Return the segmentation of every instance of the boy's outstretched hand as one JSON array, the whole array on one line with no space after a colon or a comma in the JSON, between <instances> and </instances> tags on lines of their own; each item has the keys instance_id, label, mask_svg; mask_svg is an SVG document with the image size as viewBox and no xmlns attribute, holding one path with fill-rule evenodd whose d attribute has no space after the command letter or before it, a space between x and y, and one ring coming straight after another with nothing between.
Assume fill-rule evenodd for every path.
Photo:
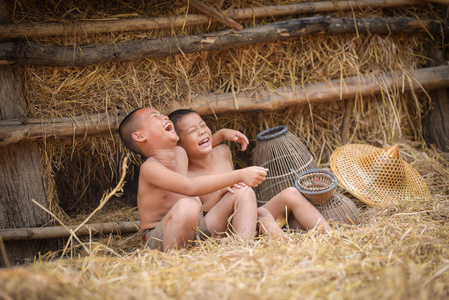
<instances>
[{"instance_id":1,"label":"boy's outstretched hand","mask_svg":"<svg viewBox=\"0 0 449 300\"><path fill-rule=\"evenodd\" d=\"M246 150L249 143L249 141L247 137L242 133L236 130L228 129L224 128L226 129L221 129L214 134L213 136L214 146L216 145L214 139L214 138L219 137L217 141L218 144L219 143L224 140L236 142L241 144L241 150L244 151Z\"/></svg>"},{"instance_id":2,"label":"boy's outstretched hand","mask_svg":"<svg viewBox=\"0 0 449 300\"><path fill-rule=\"evenodd\" d=\"M243 173L242 177L242 181L247 185L251 187L256 187L266 179L266 175L268 171L268 169L256 166L251 166L253 167L249 167L239 170Z\"/></svg>"}]
</instances>

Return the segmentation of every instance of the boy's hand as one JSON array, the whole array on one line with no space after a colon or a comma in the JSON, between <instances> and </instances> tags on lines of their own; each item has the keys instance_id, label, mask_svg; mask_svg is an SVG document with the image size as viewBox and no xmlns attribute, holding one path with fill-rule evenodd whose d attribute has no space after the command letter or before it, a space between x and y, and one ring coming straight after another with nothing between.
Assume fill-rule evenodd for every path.
<instances>
[{"instance_id":1,"label":"boy's hand","mask_svg":"<svg viewBox=\"0 0 449 300\"><path fill-rule=\"evenodd\" d=\"M243 187L246 187L246 184L244 182L240 182L242 183L235 184L232 186L228 187L224 189L224 193L222 194L226 194L228 192L232 194L236 193L235 192L234 189L239 189Z\"/></svg>"},{"instance_id":2,"label":"boy's hand","mask_svg":"<svg viewBox=\"0 0 449 300\"><path fill-rule=\"evenodd\" d=\"M251 187L256 187L265 180L268 169L256 166L252 166L254 167L248 167L240 170L243 172L243 182L247 185Z\"/></svg>"},{"instance_id":3,"label":"boy's hand","mask_svg":"<svg viewBox=\"0 0 449 300\"><path fill-rule=\"evenodd\" d=\"M221 129L220 131L224 140L226 140L236 142L241 144L241 150L244 151L246 150L249 143L248 138L242 133L236 130L228 129Z\"/></svg>"}]
</instances>

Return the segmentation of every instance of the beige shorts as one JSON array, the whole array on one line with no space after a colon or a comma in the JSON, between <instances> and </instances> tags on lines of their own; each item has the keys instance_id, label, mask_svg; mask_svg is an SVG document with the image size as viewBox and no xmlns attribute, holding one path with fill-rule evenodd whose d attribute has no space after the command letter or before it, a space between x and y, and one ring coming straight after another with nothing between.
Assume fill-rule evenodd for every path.
<instances>
[{"instance_id":1,"label":"beige shorts","mask_svg":"<svg viewBox=\"0 0 449 300\"><path fill-rule=\"evenodd\" d=\"M146 247L163 251L163 234L162 230L163 218L155 228L145 230L142 234L142 238ZM204 240L211 236L211 234L208 229L205 221L204 214L201 214L200 223L196 231L194 236L194 240Z\"/></svg>"}]
</instances>

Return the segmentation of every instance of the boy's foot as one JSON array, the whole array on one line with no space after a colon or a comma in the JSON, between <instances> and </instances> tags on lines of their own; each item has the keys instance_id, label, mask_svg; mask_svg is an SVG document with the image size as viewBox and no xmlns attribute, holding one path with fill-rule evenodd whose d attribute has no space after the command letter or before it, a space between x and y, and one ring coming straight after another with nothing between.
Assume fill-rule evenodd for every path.
<instances>
[{"instance_id":1,"label":"boy's foot","mask_svg":"<svg viewBox=\"0 0 449 300\"><path fill-rule=\"evenodd\" d=\"M270 212L263 207L259 207L258 210L258 217L259 231L262 235L266 235L272 237L280 237L284 235L284 231L280 228L273 217Z\"/></svg>"}]
</instances>

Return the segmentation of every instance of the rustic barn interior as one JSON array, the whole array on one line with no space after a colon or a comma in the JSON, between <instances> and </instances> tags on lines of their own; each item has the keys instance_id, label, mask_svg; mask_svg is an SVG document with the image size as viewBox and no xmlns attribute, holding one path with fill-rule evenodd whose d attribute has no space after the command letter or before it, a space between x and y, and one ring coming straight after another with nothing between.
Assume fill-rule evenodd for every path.
<instances>
[{"instance_id":1,"label":"rustic barn interior","mask_svg":"<svg viewBox=\"0 0 449 300\"><path fill-rule=\"evenodd\" d=\"M60 1L0 0L0 197L0 296L11 299L160 297L164 298L240 298L249 299L282 298L352 298L356 297L441 299L449 297L449 170L449 102L448 1L388 0L352 1L179 0L167 1ZM339 191L355 202L360 214L359 226L341 225L331 235L321 235L316 231L290 233L281 241L263 237L247 244L232 237L209 240L196 247L165 253L143 249L138 229L136 198L138 171L143 158L128 153L115 131L127 112L147 105L167 114L178 108L191 108L199 112L213 132L223 127L239 130L250 139L250 148L242 152L237 144L229 143L237 169L252 165L252 153L258 132L283 124L305 144L321 168L329 169L329 159L334 150L346 144L367 144L383 148L398 143L403 158L422 175L432 198L383 207L370 207L339 187Z\"/></svg>"}]
</instances>

